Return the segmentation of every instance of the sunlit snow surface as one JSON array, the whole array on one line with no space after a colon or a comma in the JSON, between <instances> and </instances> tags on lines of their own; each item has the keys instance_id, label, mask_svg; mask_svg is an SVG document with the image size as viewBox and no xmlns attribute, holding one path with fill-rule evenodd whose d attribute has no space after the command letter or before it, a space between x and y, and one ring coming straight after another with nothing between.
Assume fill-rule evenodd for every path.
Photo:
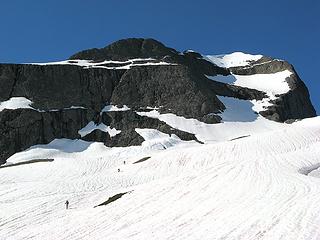
<instances>
[{"instance_id":1,"label":"sunlit snow surface","mask_svg":"<svg viewBox=\"0 0 320 240\"><path fill-rule=\"evenodd\" d=\"M18 240L27 239L89 239L121 239L138 240L145 239L204 240L220 239L231 240L266 239L270 240L279 239L320 239L320 117L307 119L291 124L286 124L270 121L253 112L263 110L276 95L289 91L284 79L292 73L283 71L274 75L258 76L254 79L249 76L232 75L227 77L220 76L210 77L215 80L266 91L268 97L260 101L249 101L217 96L228 108L220 114L223 120L221 124L207 124L194 119L189 119L169 113L161 114L155 106L148 112L138 112L139 115L155 118L165 122L172 127L195 134L204 145L191 141L183 141L174 134L169 135L154 129L134 129L145 140L141 146L107 148L102 143L65 139L57 139L48 144L34 146L9 158L7 165L35 159L54 159L54 162L44 162L0 168L0 239ZM259 59L260 55L254 57L236 53L241 57L236 61L230 57L219 57L225 66L231 66L235 64L247 65L250 61ZM109 132L118 131L107 126L91 122L78 132L83 136L96 129ZM129 192L109 205L93 208L115 194ZM107 105L102 111L126 111L130 109L126 106ZM23 101L13 106L28 107L31 103ZM70 209L66 211L64 203L68 199L70 203Z\"/></svg>"},{"instance_id":2,"label":"sunlit snow surface","mask_svg":"<svg viewBox=\"0 0 320 240\"><path fill-rule=\"evenodd\" d=\"M263 57L262 55L253 55L240 52L234 52L234 53L222 55L208 55L204 56L206 59L212 62L218 66L227 68L231 67L240 66L245 66L249 64L250 62L259 60L259 59Z\"/></svg>"},{"instance_id":3,"label":"sunlit snow surface","mask_svg":"<svg viewBox=\"0 0 320 240\"><path fill-rule=\"evenodd\" d=\"M126 111L131 109L125 105L121 107L120 107L113 105L108 105L104 107L101 111L102 112L118 111Z\"/></svg>"},{"instance_id":4,"label":"sunlit snow surface","mask_svg":"<svg viewBox=\"0 0 320 240\"><path fill-rule=\"evenodd\" d=\"M13 97L6 101L0 102L0 111L3 111L5 109L9 109L14 110L12 109L27 108L32 109L32 107L30 106L32 103L32 101L24 97Z\"/></svg>"},{"instance_id":5,"label":"sunlit snow surface","mask_svg":"<svg viewBox=\"0 0 320 240\"><path fill-rule=\"evenodd\" d=\"M302 174L308 169L313 169L320 164L320 117L301 121L291 125L281 124L280 128L241 139L206 145L188 144L182 148L172 146L164 150L142 146L125 148L107 148L101 143L89 143L79 140L56 140L48 145L39 145L9 158L10 162L36 158L55 158L54 162L32 164L0 169L0 236L5 239L195 239L319 239L320 209L320 179ZM148 141L161 138L161 143L170 142L170 137L159 133L145 130L141 133ZM131 191L120 199L106 206L92 208L114 194ZM132 164L146 155L152 157L138 164ZM65 210L64 201L70 200L70 210Z\"/></svg>"},{"instance_id":6,"label":"sunlit snow surface","mask_svg":"<svg viewBox=\"0 0 320 240\"><path fill-rule=\"evenodd\" d=\"M101 131L109 133L110 136L112 137L120 133L121 131L114 128L109 127L102 123L98 124L98 125L91 121L83 128L78 131L78 132L82 138L83 137L91 133L92 131L97 130L101 130Z\"/></svg>"}]
</instances>

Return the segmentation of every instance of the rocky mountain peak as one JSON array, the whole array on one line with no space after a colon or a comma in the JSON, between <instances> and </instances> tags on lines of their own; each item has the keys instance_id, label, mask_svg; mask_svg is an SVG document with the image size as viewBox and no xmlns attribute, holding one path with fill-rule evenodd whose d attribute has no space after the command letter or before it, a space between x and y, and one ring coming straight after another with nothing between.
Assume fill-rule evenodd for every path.
<instances>
[{"instance_id":1,"label":"rocky mountain peak","mask_svg":"<svg viewBox=\"0 0 320 240\"><path fill-rule=\"evenodd\" d=\"M308 90L292 66L288 62L262 56L239 53L205 56L193 51L178 52L153 39L129 38L112 43L104 48L84 50L71 56L69 60L49 63L29 64L0 64L0 164L13 154L26 149L36 144L46 144L57 138L79 139L102 142L108 147L141 145L144 140L137 129L153 129L169 135L173 134L182 140L188 141L207 142L214 141L220 136L214 125L229 122L250 122L250 127L246 128L245 134L259 121L269 124L270 120L280 122L290 122L300 119L315 116L315 111L309 98Z\"/></svg>"},{"instance_id":2,"label":"rocky mountain peak","mask_svg":"<svg viewBox=\"0 0 320 240\"><path fill-rule=\"evenodd\" d=\"M166 47L165 45L158 41L154 39L132 38L128 38L117 41L103 48L99 49L95 48L81 51L71 56L70 59L88 59L96 61L111 60L124 60L142 58L161 58L168 55L177 54L177 51L171 48Z\"/></svg>"}]
</instances>

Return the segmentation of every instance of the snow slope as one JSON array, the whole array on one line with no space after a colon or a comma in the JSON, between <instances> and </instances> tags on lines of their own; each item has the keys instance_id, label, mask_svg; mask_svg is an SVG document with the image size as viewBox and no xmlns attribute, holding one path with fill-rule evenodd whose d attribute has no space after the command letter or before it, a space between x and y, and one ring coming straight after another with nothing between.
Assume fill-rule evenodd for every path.
<instances>
[{"instance_id":1,"label":"snow slope","mask_svg":"<svg viewBox=\"0 0 320 240\"><path fill-rule=\"evenodd\" d=\"M291 124L278 123L266 119L256 113L270 105L270 100L290 90L285 80L292 72L284 71L273 74L257 74L253 76L241 76L237 75L208 77L214 80L265 91L268 97L260 101L248 101L227 97L217 96L228 108L220 114L224 123L216 124L207 124L194 119L189 119L169 113L161 115L157 107L149 107L150 112L136 112L140 115L159 119L174 128L194 134L203 144L192 141L183 141L173 134L169 135L154 129L134 129L145 141L140 146L108 148L101 143L66 139L55 139L50 144L34 146L9 158L5 167L0 169L0 240L44 239L127 239L132 240L151 239L194 240L217 239L232 240L265 239L272 240L320 239L320 117L307 119ZM245 66L263 56L238 53L217 56L205 56L211 61L222 67ZM49 64L70 64L85 67L106 67L100 64L123 64L120 68L128 68L141 64L163 64L154 62L140 63L143 59L135 59L124 62L107 61L99 64L84 60L63 61ZM121 131L105 125L90 122L78 132L82 137L96 129L107 132L113 137ZM12 99L0 104L0 111L5 108L30 108L31 101L22 98ZM107 105L101 112L130 110L127 106ZM94 207L121 193L126 193L119 199L107 205ZM28 160L55 159L51 162L26 163ZM70 203L70 209L66 211L64 203L68 199Z\"/></svg>"},{"instance_id":2,"label":"snow slope","mask_svg":"<svg viewBox=\"0 0 320 240\"><path fill-rule=\"evenodd\" d=\"M169 148L162 150L148 146L110 149L99 143L76 142L72 140L56 140L48 145L40 145L10 157L9 162L15 162L22 159L45 158L55 158L54 162L46 163L37 163L0 169L0 236L4 239L191 239L319 239L320 209L320 179L306 174L320 165L320 117L299 121L291 125L282 124L279 128L237 140L205 145L194 143L179 149L179 143L171 144ZM138 130L147 141L171 142L170 137L146 130ZM93 208L115 194L131 191L110 205ZM65 211L63 202L69 198L71 209ZM146 155L152 158L137 164L132 164Z\"/></svg>"},{"instance_id":3,"label":"snow slope","mask_svg":"<svg viewBox=\"0 0 320 240\"><path fill-rule=\"evenodd\" d=\"M245 101L236 99L238 100L229 100L228 104L229 110L228 110L221 114L225 122L220 124L207 124L196 119L188 119L171 113L161 114L156 109L149 112L136 112L140 115L158 119L177 129L195 134L197 139L205 143L214 143L229 140L243 136L259 134L260 133L278 129L283 127L283 124L268 120L260 116L255 114L256 118L254 118L254 113L250 109L249 101ZM241 116L237 110L239 106L238 101L242 101L244 106L241 107L245 112ZM227 117L238 117L238 121L232 121ZM246 121L240 122L241 119Z\"/></svg>"}]
</instances>

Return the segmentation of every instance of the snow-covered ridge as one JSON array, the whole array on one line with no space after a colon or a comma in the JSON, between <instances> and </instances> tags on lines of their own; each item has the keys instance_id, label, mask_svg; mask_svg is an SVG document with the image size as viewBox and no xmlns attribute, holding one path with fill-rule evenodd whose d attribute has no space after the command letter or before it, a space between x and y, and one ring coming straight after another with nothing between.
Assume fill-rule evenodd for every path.
<instances>
[{"instance_id":1,"label":"snow-covered ridge","mask_svg":"<svg viewBox=\"0 0 320 240\"><path fill-rule=\"evenodd\" d=\"M234 52L234 53L222 55L203 55L204 58L220 67L225 67L225 68L241 66L246 66L250 64L251 62L256 61L263 57L263 55L254 55L248 54L241 52Z\"/></svg>"}]
</instances>

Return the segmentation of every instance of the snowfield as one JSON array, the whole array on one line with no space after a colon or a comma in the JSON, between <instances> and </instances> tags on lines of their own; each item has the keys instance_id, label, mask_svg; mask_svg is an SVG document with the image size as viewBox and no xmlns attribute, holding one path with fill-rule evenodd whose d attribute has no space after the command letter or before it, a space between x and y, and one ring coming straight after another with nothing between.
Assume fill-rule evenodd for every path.
<instances>
[{"instance_id":1,"label":"snowfield","mask_svg":"<svg viewBox=\"0 0 320 240\"><path fill-rule=\"evenodd\" d=\"M104 132L108 132L110 136L111 137L112 137L120 133L121 131L114 128L109 127L111 126L106 126L105 124L101 123L98 125L97 125L92 121L91 121L83 128L78 131L78 132L82 138L83 137L89 134L93 131L98 129Z\"/></svg>"},{"instance_id":2,"label":"snowfield","mask_svg":"<svg viewBox=\"0 0 320 240\"><path fill-rule=\"evenodd\" d=\"M157 106L148 107L148 112L136 112L142 116L159 119L174 128L194 134L203 144L193 141L184 141L174 134L169 135L154 129L134 129L145 141L140 146L108 148L102 143L65 139L55 139L49 144L33 146L10 157L5 165L0 167L0 240L54 240L78 240L82 239L135 240L149 239L170 240L257 240L316 240L320 238L320 117L306 119L289 124L279 123L268 120L257 114L271 104L270 100L290 90L285 78L291 75L290 70L271 74L258 74L250 76L235 75L207 77L214 80L265 91L268 97L260 101L246 101L228 97L217 96L228 108L219 114L223 122L219 124L207 124L194 119L189 119L169 113L161 114ZM263 56L240 53L204 57L222 67L243 66L259 59ZM57 62L45 64L69 64L84 67L107 67L100 64L123 64L122 68L144 65L169 64L164 62L154 62L150 59L131 59L125 62L107 61L98 64L88 60L77 60ZM20 96L0 103L0 112L4 109L31 108L32 101ZM121 131L102 124L90 123L78 132L82 137L97 129L107 132L113 137ZM106 105L101 112L131 110L128 106ZM70 202L69 209L65 210L65 200ZM97 206L107 201L112 201L105 205ZM151 60L141 64L142 60Z\"/></svg>"},{"instance_id":3,"label":"snowfield","mask_svg":"<svg viewBox=\"0 0 320 240\"><path fill-rule=\"evenodd\" d=\"M17 166L0 169L0 235L2 239L191 239L320 239L320 178L308 176L308 172L316 171L320 164L320 117L299 121L291 125L283 124L280 128L240 139L204 145L183 142L176 137L146 130L136 130L147 140L142 146L125 148L108 148L99 143L89 143L79 140L55 140L51 144L35 146L25 152L16 154L8 160L12 163L30 159L54 158L53 162ZM123 192L129 192L109 205L93 208L112 196ZM64 201L70 200L70 210L64 210ZM138 160L148 156L152 158L140 163L132 164ZM166 149L158 147L166 143Z\"/></svg>"}]
</instances>

